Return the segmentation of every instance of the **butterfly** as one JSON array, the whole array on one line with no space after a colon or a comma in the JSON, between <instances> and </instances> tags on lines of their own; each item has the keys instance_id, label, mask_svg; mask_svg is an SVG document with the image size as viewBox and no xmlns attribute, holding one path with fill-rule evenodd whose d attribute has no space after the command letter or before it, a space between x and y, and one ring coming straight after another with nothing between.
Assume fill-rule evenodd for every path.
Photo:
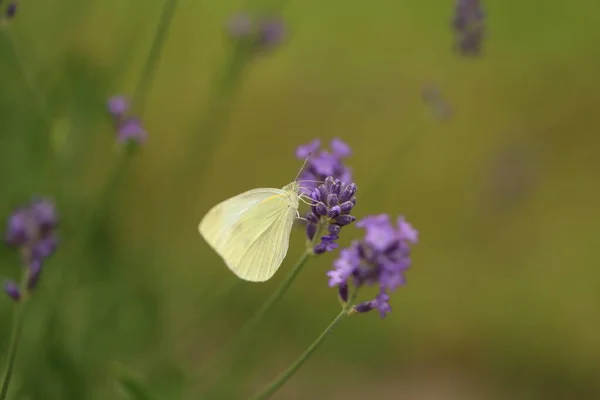
<instances>
[{"instance_id":1,"label":"butterfly","mask_svg":"<svg viewBox=\"0 0 600 400\"><path fill-rule=\"evenodd\" d=\"M282 188L260 188L250 190L230 198L214 206L203 218L198 227L199 232L206 241L221 257L230 270L242 279L254 282L262 282L271 278L281 265L288 251L290 235L295 218L300 218L298 213L299 203L305 195L300 193L300 183L295 180Z\"/></svg>"}]
</instances>

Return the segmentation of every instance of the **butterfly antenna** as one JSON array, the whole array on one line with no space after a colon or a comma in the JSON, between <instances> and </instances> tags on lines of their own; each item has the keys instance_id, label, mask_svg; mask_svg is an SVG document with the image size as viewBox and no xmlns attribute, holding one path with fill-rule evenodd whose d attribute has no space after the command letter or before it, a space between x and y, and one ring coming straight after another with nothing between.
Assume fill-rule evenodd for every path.
<instances>
[{"instance_id":1,"label":"butterfly antenna","mask_svg":"<svg viewBox=\"0 0 600 400\"><path fill-rule=\"evenodd\" d=\"M296 177L295 177L294 181L296 181L302 172L304 168L305 167L307 162L311 156L313 154L309 153L307 157L305 159L302 166L298 172Z\"/></svg>"}]
</instances>

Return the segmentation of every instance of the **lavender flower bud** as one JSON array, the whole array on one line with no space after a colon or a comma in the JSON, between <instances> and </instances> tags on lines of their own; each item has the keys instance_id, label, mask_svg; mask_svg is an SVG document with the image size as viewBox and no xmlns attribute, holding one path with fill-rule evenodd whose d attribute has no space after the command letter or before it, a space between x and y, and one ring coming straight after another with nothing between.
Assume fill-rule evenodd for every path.
<instances>
[{"instance_id":1,"label":"lavender flower bud","mask_svg":"<svg viewBox=\"0 0 600 400\"><path fill-rule=\"evenodd\" d=\"M141 125L141 121L137 118L129 118L122 123L119 127L117 131L117 136L118 140L122 142L126 142L131 141L137 144L143 143L146 139L148 134Z\"/></svg>"},{"instance_id":2,"label":"lavender flower bud","mask_svg":"<svg viewBox=\"0 0 600 400\"><path fill-rule=\"evenodd\" d=\"M314 213L310 212L308 213L307 214L306 219L310 222L317 224L319 221L319 219Z\"/></svg>"},{"instance_id":3,"label":"lavender flower bud","mask_svg":"<svg viewBox=\"0 0 600 400\"><path fill-rule=\"evenodd\" d=\"M313 239L316 234L317 228L317 224L312 223L308 223L306 228L307 232L307 236L309 240L313 240Z\"/></svg>"},{"instance_id":4,"label":"lavender flower bud","mask_svg":"<svg viewBox=\"0 0 600 400\"><path fill-rule=\"evenodd\" d=\"M338 294L340 299L344 304L348 302L349 292L348 285L346 283L339 285L338 292Z\"/></svg>"},{"instance_id":5,"label":"lavender flower bud","mask_svg":"<svg viewBox=\"0 0 600 400\"><path fill-rule=\"evenodd\" d=\"M332 219L334 219L341 215L341 207L336 205L330 209L327 216Z\"/></svg>"},{"instance_id":6,"label":"lavender flower bud","mask_svg":"<svg viewBox=\"0 0 600 400\"><path fill-rule=\"evenodd\" d=\"M37 285L42 269L42 261L38 260L35 260L30 263L28 271L28 275L27 286L30 291L34 289Z\"/></svg>"},{"instance_id":7,"label":"lavender flower bud","mask_svg":"<svg viewBox=\"0 0 600 400\"><path fill-rule=\"evenodd\" d=\"M120 117L127 113L129 109L129 103L127 99L123 96L117 95L119 96L114 96L109 99L107 103L108 112L114 117Z\"/></svg>"},{"instance_id":8,"label":"lavender flower bud","mask_svg":"<svg viewBox=\"0 0 600 400\"><path fill-rule=\"evenodd\" d=\"M331 224L331 225L328 226L328 230L330 234L338 235L339 234L341 230L340 226Z\"/></svg>"},{"instance_id":9,"label":"lavender flower bud","mask_svg":"<svg viewBox=\"0 0 600 400\"><path fill-rule=\"evenodd\" d=\"M340 226L345 226L355 221L357 219L353 216L349 215L339 215L335 220L336 224L337 224Z\"/></svg>"},{"instance_id":10,"label":"lavender flower bud","mask_svg":"<svg viewBox=\"0 0 600 400\"><path fill-rule=\"evenodd\" d=\"M314 210L315 215L319 216L319 217L328 215L328 211L327 207L324 203L320 202L319 202L314 206Z\"/></svg>"},{"instance_id":11,"label":"lavender flower bud","mask_svg":"<svg viewBox=\"0 0 600 400\"><path fill-rule=\"evenodd\" d=\"M5 281L4 284L4 290L7 295L13 300L17 302L21 299L21 292L17 284L13 281Z\"/></svg>"},{"instance_id":12,"label":"lavender flower bud","mask_svg":"<svg viewBox=\"0 0 600 400\"><path fill-rule=\"evenodd\" d=\"M342 202L346 202L350 200L355 195L357 188L356 184L352 183L345 187L340 196L340 201Z\"/></svg>"},{"instance_id":13,"label":"lavender flower bud","mask_svg":"<svg viewBox=\"0 0 600 400\"><path fill-rule=\"evenodd\" d=\"M356 312L361 313L365 313L371 311L373 308L372 302L371 301L367 301L365 302L364 302L354 306L353 309Z\"/></svg>"},{"instance_id":14,"label":"lavender flower bud","mask_svg":"<svg viewBox=\"0 0 600 400\"><path fill-rule=\"evenodd\" d=\"M355 204L354 205L351 201L347 201L338 206L340 207L340 211L342 214L346 214L350 212L354 206Z\"/></svg>"},{"instance_id":15,"label":"lavender flower bud","mask_svg":"<svg viewBox=\"0 0 600 400\"><path fill-rule=\"evenodd\" d=\"M327 197L327 203L331 206L336 206L339 204L339 200L337 195L334 192Z\"/></svg>"}]
</instances>

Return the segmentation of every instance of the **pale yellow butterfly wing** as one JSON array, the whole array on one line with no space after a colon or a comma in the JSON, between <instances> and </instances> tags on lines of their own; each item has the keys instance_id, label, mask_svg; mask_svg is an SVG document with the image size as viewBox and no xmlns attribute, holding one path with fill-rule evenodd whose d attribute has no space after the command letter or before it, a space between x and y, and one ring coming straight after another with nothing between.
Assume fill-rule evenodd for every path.
<instances>
[{"instance_id":1,"label":"pale yellow butterfly wing","mask_svg":"<svg viewBox=\"0 0 600 400\"><path fill-rule=\"evenodd\" d=\"M266 281L272 277L281 264L287 253L292 226L298 207L296 193L286 190L268 188L251 190L219 203L209 211L199 224L199 231L208 243L223 259L228 267L239 277L245 280L256 282Z\"/></svg>"}]
</instances>

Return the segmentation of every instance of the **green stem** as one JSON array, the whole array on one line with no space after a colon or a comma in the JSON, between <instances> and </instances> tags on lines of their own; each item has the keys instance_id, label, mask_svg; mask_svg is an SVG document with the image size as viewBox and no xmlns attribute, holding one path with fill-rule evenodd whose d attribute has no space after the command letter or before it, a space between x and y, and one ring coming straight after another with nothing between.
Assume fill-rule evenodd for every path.
<instances>
[{"instance_id":1,"label":"green stem","mask_svg":"<svg viewBox=\"0 0 600 400\"><path fill-rule=\"evenodd\" d=\"M288 381L303 364L321 344L325 338L347 315L352 306L352 302L349 302L329 325L321 334L294 362L277 378L260 393L249 398L249 400L263 400L268 398L272 395Z\"/></svg>"},{"instance_id":2,"label":"green stem","mask_svg":"<svg viewBox=\"0 0 600 400\"><path fill-rule=\"evenodd\" d=\"M268 299L263 305L243 327L226 348L222 351L221 356L225 357L237 349L244 341L259 323L268 313L276 302L280 299L290 286L312 253L308 251L305 251L295 265L289 272L277 289Z\"/></svg>"},{"instance_id":3,"label":"green stem","mask_svg":"<svg viewBox=\"0 0 600 400\"><path fill-rule=\"evenodd\" d=\"M241 346L251 332L265 316L271 308L283 295L287 290L306 262L308 258L314 255L313 250L316 242L321 236L325 228L325 224L320 224L312 240L307 242L305 251L277 289L239 332L237 336L234 337L220 354L220 359L225 359ZM226 384L229 388L234 384L235 380L229 379L225 381L226 376L222 376L221 380L213 384L203 397L209 399L219 397L223 385ZM244 364L249 364L249 360L247 356Z\"/></svg>"},{"instance_id":4,"label":"green stem","mask_svg":"<svg viewBox=\"0 0 600 400\"><path fill-rule=\"evenodd\" d=\"M177 0L165 0L158 26L147 58L142 72L132 98L132 102L139 114L143 114L144 107L151 89L153 79L163 46L167 36L169 26L170 26L177 4Z\"/></svg>"},{"instance_id":5,"label":"green stem","mask_svg":"<svg viewBox=\"0 0 600 400\"><path fill-rule=\"evenodd\" d=\"M26 286L22 284L21 287L21 298L17 304L15 305L14 318L10 341L9 347L7 364L3 379L2 385L0 391L0 400L5 400L6 398L14 367L22 329L23 323L24 308L27 300Z\"/></svg>"},{"instance_id":6,"label":"green stem","mask_svg":"<svg viewBox=\"0 0 600 400\"><path fill-rule=\"evenodd\" d=\"M16 61L23 77L30 91L37 101L40 112L49 128L52 126L52 118L44 95L34 76L28 68L20 51L13 33L8 28L5 33L9 43L12 48Z\"/></svg>"}]
</instances>

